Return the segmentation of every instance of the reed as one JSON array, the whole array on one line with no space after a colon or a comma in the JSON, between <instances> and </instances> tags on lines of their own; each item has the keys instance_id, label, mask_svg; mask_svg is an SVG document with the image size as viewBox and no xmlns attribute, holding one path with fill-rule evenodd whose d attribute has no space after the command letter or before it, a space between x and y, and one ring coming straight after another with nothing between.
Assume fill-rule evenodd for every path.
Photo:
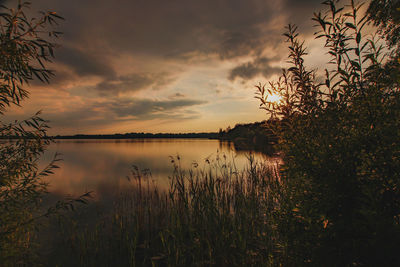
<instances>
[{"instance_id":1,"label":"reed","mask_svg":"<svg viewBox=\"0 0 400 267\"><path fill-rule=\"evenodd\" d=\"M217 158L213 161L208 160L202 168L196 165L191 170L185 170L180 167L179 157L172 158L173 168L169 190L159 190L155 184L151 182L148 176L135 167L130 177L131 185L130 189L120 193L114 202L111 211L104 214L97 213L94 225L81 225L72 219L69 221L61 220L62 245L57 248L49 258L52 264L62 266L194 266L214 265L219 266L236 265L273 265L283 252L279 251L278 238L274 225L274 216L279 208L279 194L281 190L277 165L257 164L250 155L248 167L242 171L238 171L232 163L227 162L226 158Z\"/></svg>"}]
</instances>

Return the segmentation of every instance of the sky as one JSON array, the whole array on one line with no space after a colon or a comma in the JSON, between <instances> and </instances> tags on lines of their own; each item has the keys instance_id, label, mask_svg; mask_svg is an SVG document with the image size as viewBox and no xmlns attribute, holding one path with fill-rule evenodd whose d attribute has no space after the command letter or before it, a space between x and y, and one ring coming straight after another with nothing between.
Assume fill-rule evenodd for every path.
<instances>
[{"instance_id":1,"label":"sky","mask_svg":"<svg viewBox=\"0 0 400 267\"><path fill-rule=\"evenodd\" d=\"M283 67L287 66L287 45L282 35L289 22L297 25L312 57L307 58L309 67L320 67L329 60L318 41L314 40L313 12L325 9L320 0L122 0L115 1L103 0L34 0L30 12L35 17L38 10L55 11L66 19L56 28L64 34L57 42L60 46L55 53L55 58L49 66L56 74L48 85L33 81L29 87L30 97L22 102L21 107L12 107L4 114L10 120L27 118L42 109L42 118L51 120L49 134L106 134L132 132L202 132L217 131L239 123L248 123L267 119L267 115L260 109L258 100L254 98L257 85L276 80ZM17 0L9 0L4 2L8 6L14 6Z\"/></svg>"}]
</instances>

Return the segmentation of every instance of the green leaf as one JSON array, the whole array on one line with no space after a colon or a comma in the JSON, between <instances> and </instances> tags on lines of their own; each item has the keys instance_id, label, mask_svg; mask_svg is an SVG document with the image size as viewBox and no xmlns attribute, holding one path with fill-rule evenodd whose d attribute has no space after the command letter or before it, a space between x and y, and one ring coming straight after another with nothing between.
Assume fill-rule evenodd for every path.
<instances>
[{"instance_id":1,"label":"green leaf","mask_svg":"<svg viewBox=\"0 0 400 267\"><path fill-rule=\"evenodd\" d=\"M345 25L350 28L352 29L356 29L356 26L352 23L346 22Z\"/></svg>"},{"instance_id":2,"label":"green leaf","mask_svg":"<svg viewBox=\"0 0 400 267\"><path fill-rule=\"evenodd\" d=\"M361 32L358 32L356 37L356 41L358 45L359 44L361 40Z\"/></svg>"}]
</instances>

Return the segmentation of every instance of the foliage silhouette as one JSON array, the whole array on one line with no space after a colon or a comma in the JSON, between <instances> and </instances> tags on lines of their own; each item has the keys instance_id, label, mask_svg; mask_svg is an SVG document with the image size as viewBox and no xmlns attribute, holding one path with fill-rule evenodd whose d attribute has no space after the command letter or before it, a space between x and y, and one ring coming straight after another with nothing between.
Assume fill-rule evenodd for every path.
<instances>
[{"instance_id":1,"label":"foliage silhouette","mask_svg":"<svg viewBox=\"0 0 400 267\"><path fill-rule=\"evenodd\" d=\"M325 71L325 83L318 83L316 70L307 70L304 60L306 49L300 40L295 26L289 25L285 34L289 44L289 60L291 67L283 71L282 77L276 82L270 82L268 86L257 85L257 97L261 102L261 107L273 117L280 117L284 122L273 130L278 134L284 163L281 173L285 187L281 208L277 215L277 226L285 252L286 265L337 266L364 265L379 266L394 266L400 264L400 258L395 250L400 244L400 227L399 223L400 209L400 135L400 110L399 81L395 75L399 70L398 60L392 60L395 53L383 40L397 38L392 31L384 31L380 39L365 38L364 31L370 21L367 13L359 18L362 5L351 1L346 5L337 8L337 1L325 1L329 11L315 14L314 18L320 29L315 38L323 38L331 59ZM283 100L277 104L268 101L268 94L280 94ZM374 10L374 0L369 10Z\"/></svg>"},{"instance_id":2,"label":"foliage silhouette","mask_svg":"<svg viewBox=\"0 0 400 267\"><path fill-rule=\"evenodd\" d=\"M47 137L48 122L42 119L39 112L25 121L6 123L0 120L0 136L3 137L0 143L0 261L2 266L11 266L29 264L33 264L38 260L33 251L34 245L33 240L36 227L45 218L63 209L70 209L75 201L85 202L88 195L66 201L61 201L47 210L41 210L41 202L44 195L47 191L47 184L42 180L46 176L53 173L53 169L57 168L58 155L42 170L38 170L38 161L50 141ZM0 116L4 117L3 113L10 105L20 105L21 101L29 95L26 88L32 80L37 79L43 82L47 82L54 73L45 66L54 56L53 50L58 46L53 42L61 33L52 30L62 18L54 12L41 12L37 18L30 18L24 13L32 5L28 2L19 1L15 8L0 6ZM18 139L10 141L3 138L15 135Z\"/></svg>"}]
</instances>

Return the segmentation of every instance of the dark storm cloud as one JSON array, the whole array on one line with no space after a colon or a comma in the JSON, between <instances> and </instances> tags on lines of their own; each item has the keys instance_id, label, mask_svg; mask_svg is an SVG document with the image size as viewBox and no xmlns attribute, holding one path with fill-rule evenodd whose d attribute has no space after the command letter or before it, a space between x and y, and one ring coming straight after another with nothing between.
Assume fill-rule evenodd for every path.
<instances>
[{"instance_id":1,"label":"dark storm cloud","mask_svg":"<svg viewBox=\"0 0 400 267\"><path fill-rule=\"evenodd\" d=\"M65 33L62 42L68 44L57 53L58 60L72 68L79 75L114 75L109 58L122 52L134 55L149 55L160 60L164 58L181 59L188 55L194 56L201 54L216 54L222 59L228 59L247 55L257 56L270 45L276 46L283 40L281 34L284 24L281 31L269 30L270 23L279 16L286 15L289 21L298 24L303 24L310 21L313 11L320 8L320 0L307 0L303 1L293 0L200 0L196 1L180 0L152 0L148 1L138 0L122 0L118 1L98 0L79 1L75 0L64 1L60 0L37 0L34 4L34 9L54 10L67 19L62 24L61 30Z\"/></svg>"},{"instance_id":2,"label":"dark storm cloud","mask_svg":"<svg viewBox=\"0 0 400 267\"><path fill-rule=\"evenodd\" d=\"M229 75L228 78L230 80L234 80L237 78L241 78L245 80L247 80L251 79L260 74L267 78L271 76L272 74L276 74L281 72L281 68L273 67L269 64L271 64L271 59L264 57L260 57L262 58L256 58L254 61L245 63L236 67L231 70Z\"/></svg>"},{"instance_id":3,"label":"dark storm cloud","mask_svg":"<svg viewBox=\"0 0 400 267\"><path fill-rule=\"evenodd\" d=\"M221 49L219 52L221 58L232 58L240 56L244 56L253 53L261 53L265 46L265 42L258 36L263 34L260 29L249 28L246 32L234 31L235 30L226 32L223 36L223 41L221 45Z\"/></svg>"},{"instance_id":4,"label":"dark storm cloud","mask_svg":"<svg viewBox=\"0 0 400 267\"><path fill-rule=\"evenodd\" d=\"M293 0L282 0L283 7L281 13L287 16L287 24L294 24L298 27L298 31L301 35L300 38L307 38L307 36L311 36L315 31L314 24L316 24L312 21L313 13L326 10L327 5L322 5L320 0L307 0L303 1ZM264 57L256 56L254 60L237 66L231 70L227 78L232 81L238 78L245 80L251 79L260 74L267 78L273 74L277 74L281 72L281 68L271 66L271 59ZM272 44L270 39L266 43L269 45L282 45L284 38L277 32L271 32ZM286 54L279 55L274 59L279 61L279 57L286 57ZM283 24L281 33L285 31ZM280 41L275 40L273 38L280 38ZM256 40L261 42L265 41L261 39Z\"/></svg>"},{"instance_id":5,"label":"dark storm cloud","mask_svg":"<svg viewBox=\"0 0 400 267\"><path fill-rule=\"evenodd\" d=\"M61 63L66 65L70 67L78 76L82 76L95 75L105 77L113 77L116 75L115 72L105 59L100 56L96 57L92 55L86 51L78 49L62 46L57 50L56 59L56 63Z\"/></svg>"},{"instance_id":6,"label":"dark storm cloud","mask_svg":"<svg viewBox=\"0 0 400 267\"><path fill-rule=\"evenodd\" d=\"M318 0L285 0L285 8L287 12L289 20L288 23L295 24L299 27L299 31L304 34L312 35L316 29L312 26L316 24L312 20L314 13L318 13L319 11L323 12L327 10L328 6L321 3L324 1ZM345 0L341 2L346 2Z\"/></svg>"},{"instance_id":7,"label":"dark storm cloud","mask_svg":"<svg viewBox=\"0 0 400 267\"><path fill-rule=\"evenodd\" d=\"M274 3L278 1L252 0L206 0L198 1L176 0L171 1L159 0L146 1L138 0L122 0L117 2L104 0L80 1L75 0L63 1L38 0L35 5L56 11L66 18L63 28L67 40L84 49L88 47L92 49L119 51L127 51L133 53L157 55L161 57L179 56L196 51L207 53L217 53L222 58L229 58L248 54L261 48L263 44L262 40L267 38L263 28L278 14ZM76 58L78 51L69 51L76 54L71 58ZM71 59L74 66L76 61ZM95 43L97 47L93 47Z\"/></svg>"},{"instance_id":8,"label":"dark storm cloud","mask_svg":"<svg viewBox=\"0 0 400 267\"><path fill-rule=\"evenodd\" d=\"M105 80L93 87L103 95L110 95L117 94L123 92L133 92L145 89L152 87L155 89L160 89L174 80L170 74L164 73L135 73L128 75L121 76Z\"/></svg>"}]
</instances>

